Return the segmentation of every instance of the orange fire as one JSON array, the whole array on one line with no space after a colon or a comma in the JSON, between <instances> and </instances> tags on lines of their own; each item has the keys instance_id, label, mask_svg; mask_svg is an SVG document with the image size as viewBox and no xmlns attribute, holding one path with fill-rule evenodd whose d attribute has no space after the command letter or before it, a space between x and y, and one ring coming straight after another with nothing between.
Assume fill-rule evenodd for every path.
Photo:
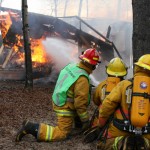
<instances>
[{"instance_id":1,"label":"orange fire","mask_svg":"<svg viewBox=\"0 0 150 150\"><path fill-rule=\"evenodd\" d=\"M45 63L49 62L49 60L46 53L45 49L42 43L43 39L43 38L39 39L31 39L31 43L32 57L32 61L35 62L41 63Z\"/></svg>"},{"instance_id":2,"label":"orange fire","mask_svg":"<svg viewBox=\"0 0 150 150\"><path fill-rule=\"evenodd\" d=\"M49 59L46 53L45 49L42 43L43 39L43 37L40 39L30 39L31 47L30 45L32 57L33 67L36 67L36 62L37 64L37 65L46 63L50 62L50 57ZM15 20L19 20L19 15L18 17L17 13L9 12L10 13L6 12L4 13L0 13L0 27L2 34L2 38L4 39L8 31L12 24L11 17L15 18ZM4 44L4 46L6 46L12 49L13 51L11 58L16 54L17 54L16 62L20 64L20 63L24 63L25 57L25 53L20 49L23 49L23 39L21 35L14 35L16 38L16 43L12 46L13 45L8 45Z\"/></svg>"},{"instance_id":3,"label":"orange fire","mask_svg":"<svg viewBox=\"0 0 150 150\"><path fill-rule=\"evenodd\" d=\"M12 24L12 22L10 16L8 12L7 12L2 13L1 11L0 16L0 28L2 33L2 37L3 39L6 35L9 29Z\"/></svg>"},{"instance_id":4,"label":"orange fire","mask_svg":"<svg viewBox=\"0 0 150 150\"><path fill-rule=\"evenodd\" d=\"M36 67L36 63L41 64L48 63L50 60L47 56L45 49L42 43L43 38L39 39L30 39L31 44L30 48L31 46L32 62L34 62L34 66L32 67ZM12 47L13 50L17 53L18 53L18 55L17 62L19 63L24 62L25 55L24 54L24 53L19 51L19 47L23 47L22 43L21 42L21 36L18 35L16 36L18 40L17 44Z\"/></svg>"}]
</instances>

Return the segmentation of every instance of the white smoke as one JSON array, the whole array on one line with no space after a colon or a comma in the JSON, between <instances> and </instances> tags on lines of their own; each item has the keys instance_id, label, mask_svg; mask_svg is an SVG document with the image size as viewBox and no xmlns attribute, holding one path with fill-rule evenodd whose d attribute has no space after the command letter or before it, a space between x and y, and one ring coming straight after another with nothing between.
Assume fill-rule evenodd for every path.
<instances>
[{"instance_id":1,"label":"white smoke","mask_svg":"<svg viewBox=\"0 0 150 150\"><path fill-rule=\"evenodd\" d=\"M51 56L54 62L55 66L55 67L57 70L61 70L64 66L71 62L76 62L78 61L77 54L78 56L78 51L77 46L64 40L56 38L46 38L45 42L44 40L43 43L43 44L46 50L47 54Z\"/></svg>"},{"instance_id":2,"label":"white smoke","mask_svg":"<svg viewBox=\"0 0 150 150\"><path fill-rule=\"evenodd\" d=\"M83 19L90 25L105 36L107 32L108 26L111 26L110 40L114 42L114 43L124 60L130 68L131 68L132 64L132 0L96 0L90 0L86 1L82 1L82 6L80 14L80 17ZM56 6L54 2L54 0L31 0L29 1L28 2L28 11L30 12L34 12L51 16L55 16L59 17L70 16L77 16L79 13L79 8L80 0L68 0L67 3L66 2L66 0L57 0L57 7L54 6ZM45 43L48 43L49 46L45 45L49 52L51 49L51 55L55 57L55 61L59 63L60 64L55 67L59 70L69 62L74 60L70 60L71 48L73 45L69 46L69 44L65 42L59 41L55 39L46 39ZM4 7L10 8L17 9L21 10L21 0L3 0L1 6ZM95 36L96 36L94 32L90 30L86 26L82 24L81 27L82 30ZM69 18L66 22L70 24L75 25L75 27L77 27L75 23L71 21L73 20ZM101 75L97 74L98 78L96 78L97 80L101 79ZM131 69L130 73L132 76L132 69ZM105 73L103 69L102 73L103 75ZM67 7L64 5L67 4ZM78 24L79 26L79 22L78 20ZM54 47L54 49L50 48ZM61 49L62 51L59 50Z\"/></svg>"},{"instance_id":3,"label":"white smoke","mask_svg":"<svg viewBox=\"0 0 150 150\"><path fill-rule=\"evenodd\" d=\"M52 81L56 80L56 76L61 69L69 63L74 62L74 63L78 63L79 62L78 55L78 49L77 45L75 45L71 43L65 41L57 38L47 38L43 43L44 46L48 55L49 55L53 58L54 66L53 66L51 74L49 78L49 82L50 81L54 82ZM96 78L94 74L92 74L90 75L91 83L92 85L96 86L100 83L99 82Z\"/></svg>"}]
</instances>

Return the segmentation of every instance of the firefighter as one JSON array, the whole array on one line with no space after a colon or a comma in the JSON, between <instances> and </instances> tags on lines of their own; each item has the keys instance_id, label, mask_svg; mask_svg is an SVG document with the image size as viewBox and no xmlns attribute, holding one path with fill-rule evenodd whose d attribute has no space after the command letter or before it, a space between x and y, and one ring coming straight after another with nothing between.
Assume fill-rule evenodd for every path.
<instances>
[{"instance_id":1,"label":"firefighter","mask_svg":"<svg viewBox=\"0 0 150 150\"><path fill-rule=\"evenodd\" d=\"M99 125L99 121L98 117L99 115L99 111L103 101L105 98L111 91L120 81L124 80L124 78L127 74L127 69L128 69L126 65L123 61L123 60L118 57L111 59L110 61L106 67L106 72L108 77L103 81L99 83L99 84L96 88L96 89L93 94L93 101L96 106L97 106L92 117L94 118L92 119L91 120L91 127L86 131L85 131L84 135L86 135L84 142L91 142L97 138L98 136L98 132L95 130L98 128L93 128ZM91 138L93 135L93 139ZM92 136L91 134L92 131ZM89 138L91 139L88 139Z\"/></svg>"},{"instance_id":2,"label":"firefighter","mask_svg":"<svg viewBox=\"0 0 150 150\"><path fill-rule=\"evenodd\" d=\"M106 143L99 141L97 145L97 149L106 150L114 149L117 150L135 150L133 149L141 150L145 150L150 149L150 131L149 114L150 106L149 102L150 96L150 54L146 54L142 56L141 56L137 62L135 64L134 71L134 75L132 79L130 80L124 80L118 83L118 84L104 100L102 106L100 110L99 119L99 125L101 129L106 125L109 118L114 113L114 117L112 122L109 127L107 134L107 139Z\"/></svg>"},{"instance_id":3,"label":"firefighter","mask_svg":"<svg viewBox=\"0 0 150 150\"><path fill-rule=\"evenodd\" d=\"M81 131L83 131L87 129L89 125L89 115L87 109L87 107L90 101L90 85L89 76L92 72L92 71L96 69L97 66L100 62L100 55L96 49L91 48L89 49L88 49L81 55L78 57L82 60L77 64L71 63L67 65L64 69L62 69L59 75L52 97L53 104L53 108L56 113L57 117L57 126L52 126L48 124L42 123L34 123L27 120L24 121L21 128L18 132L16 138L16 142L21 141L21 140L26 134L30 134L34 136L38 141L58 141L66 139L69 135L73 127L74 121L77 126L81 125Z\"/></svg>"},{"instance_id":4,"label":"firefighter","mask_svg":"<svg viewBox=\"0 0 150 150\"><path fill-rule=\"evenodd\" d=\"M106 79L100 83L99 84L96 88L95 92L93 94L93 101L95 105L99 107L99 111L101 106L101 105L104 99L118 83L124 79L124 78L127 74L127 67L125 63L118 57L111 59L110 61L106 67L106 72L108 76L107 79ZM93 126L95 126L97 121L94 121Z\"/></svg>"}]
</instances>

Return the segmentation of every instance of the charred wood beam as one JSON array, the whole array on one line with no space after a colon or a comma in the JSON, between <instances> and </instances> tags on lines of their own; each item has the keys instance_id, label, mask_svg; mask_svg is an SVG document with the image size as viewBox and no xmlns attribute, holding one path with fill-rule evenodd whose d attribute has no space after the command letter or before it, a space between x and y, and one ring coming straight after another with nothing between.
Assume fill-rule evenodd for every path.
<instances>
[{"instance_id":1,"label":"charred wood beam","mask_svg":"<svg viewBox=\"0 0 150 150\"><path fill-rule=\"evenodd\" d=\"M84 45L85 43L86 47L91 47L91 43L90 45L89 41L85 40L87 39L81 35L80 34L80 38L84 44L82 45Z\"/></svg>"},{"instance_id":2,"label":"charred wood beam","mask_svg":"<svg viewBox=\"0 0 150 150\"><path fill-rule=\"evenodd\" d=\"M5 68L7 64L8 63L11 56L13 52L13 49L9 49L9 52L2 66L2 68Z\"/></svg>"},{"instance_id":3,"label":"charred wood beam","mask_svg":"<svg viewBox=\"0 0 150 150\"><path fill-rule=\"evenodd\" d=\"M69 39L72 39L76 41L78 40L76 39L81 37L78 37L78 32L80 32L80 30L71 25L68 24L62 20L51 16L47 16L39 14L33 13L29 13L28 16L29 22L28 20L30 27L30 34L31 38L37 38L42 37L43 33L46 32L55 32L59 33L62 37ZM18 34L22 34L21 27L21 21L19 22L15 22L15 25L11 27L9 32L6 34L8 34L7 39L8 39L12 36L9 36L16 33ZM110 44L103 41L87 33L82 31L82 36L86 36L84 37L92 40L90 41L100 41L97 43L104 43L102 44L110 47L112 46ZM5 11L9 11L10 9L6 8L1 8L1 10ZM15 12L20 14L22 12L11 9L11 10L11 11L15 11ZM19 32L17 31L15 29L19 29ZM10 40L15 42L15 38L13 41L12 39ZM51 25L54 28L50 28ZM46 24L47 26L47 27L45 26Z\"/></svg>"},{"instance_id":4,"label":"charred wood beam","mask_svg":"<svg viewBox=\"0 0 150 150\"><path fill-rule=\"evenodd\" d=\"M79 40L84 43L85 43L85 39L87 44L88 42L90 46L93 42L100 47L101 51L105 53L106 50L112 54L113 54L110 59L114 57L113 51L113 47L112 42L111 42L105 37L101 34L91 27L85 22L78 17L79 21L83 21L81 22L84 23L89 27L98 33L99 36L105 39L106 40L100 40L102 39L93 36L81 30L81 31L75 27L67 23L61 19L55 18L57 17L48 16L40 14L32 13L28 13L28 23L30 26L30 37L36 39L38 39L42 37L45 32L50 34L54 34L57 33L62 37L66 39L70 39L75 41L76 42ZM21 16L21 12L17 10L5 8L0 8L3 11L11 11L17 13ZM10 37L10 33L8 33L7 40L8 41ZM13 29L11 27L11 31L12 30L17 26L14 25ZM11 33L15 34L15 32L13 32ZM62 18L66 18L68 17L64 17ZM84 39L82 38L80 37L84 37ZM21 25L21 22L20 23ZM110 52L111 51L113 52Z\"/></svg>"},{"instance_id":5,"label":"charred wood beam","mask_svg":"<svg viewBox=\"0 0 150 150\"><path fill-rule=\"evenodd\" d=\"M76 16L77 20L78 19L91 29L100 36L104 39L106 40L106 42L112 43L104 36L91 26L85 22L85 21L80 18L81 17Z\"/></svg>"},{"instance_id":6,"label":"charred wood beam","mask_svg":"<svg viewBox=\"0 0 150 150\"><path fill-rule=\"evenodd\" d=\"M80 20L80 21L86 25L101 37L106 41L103 41L94 37L92 38L95 40L90 40L97 43L95 44L98 44L102 49L100 50L106 49L106 46L108 49L108 46L111 50L114 49L119 57L122 59L122 57L116 47L112 41L108 41L110 40L108 39L96 30L92 27L79 17L77 16L71 16L67 17L64 18L70 18L75 17ZM92 37L91 34L90 36Z\"/></svg>"},{"instance_id":7,"label":"charred wood beam","mask_svg":"<svg viewBox=\"0 0 150 150\"><path fill-rule=\"evenodd\" d=\"M72 39L76 40L74 36L72 36L72 33L74 33L74 34L81 31L80 30L73 26L60 19L50 16L48 16L40 14L33 13L29 13L28 16L30 27L30 32L31 38L38 38L42 36L44 32L45 31L50 32L50 28L48 27L52 26L54 27L52 32L56 32L60 34L61 35L65 35L64 38L66 35ZM86 25L95 31L99 35L107 41L109 41L108 43L99 39L87 33L82 31L83 35L87 37L92 37L89 39L93 39L92 38L99 40L101 43L112 46L109 43L111 43L109 40L89 25L84 21L78 17L78 19L85 23ZM2 11L8 11L10 10L20 14L21 12L17 10L5 8L1 8ZM47 29L44 25L42 24L46 24L47 25ZM13 29L17 27L15 25L15 27ZM20 26L22 26L21 25L17 25ZM21 24L21 22L19 23ZM19 29L21 29L20 27Z\"/></svg>"},{"instance_id":8,"label":"charred wood beam","mask_svg":"<svg viewBox=\"0 0 150 150\"><path fill-rule=\"evenodd\" d=\"M109 25L107 32L106 37L108 39L109 39L111 28Z\"/></svg>"},{"instance_id":9,"label":"charred wood beam","mask_svg":"<svg viewBox=\"0 0 150 150\"><path fill-rule=\"evenodd\" d=\"M2 52L4 48L4 47L3 43L0 48L0 56Z\"/></svg>"}]
</instances>

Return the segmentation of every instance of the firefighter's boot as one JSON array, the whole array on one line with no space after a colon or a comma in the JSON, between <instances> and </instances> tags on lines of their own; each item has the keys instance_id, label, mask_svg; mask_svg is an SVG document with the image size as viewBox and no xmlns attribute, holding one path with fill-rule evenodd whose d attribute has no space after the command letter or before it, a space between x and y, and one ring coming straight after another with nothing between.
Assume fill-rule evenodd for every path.
<instances>
[{"instance_id":1,"label":"firefighter's boot","mask_svg":"<svg viewBox=\"0 0 150 150\"><path fill-rule=\"evenodd\" d=\"M21 140L25 135L30 134L34 136L36 139L37 137L37 136L39 125L38 123L34 123L30 122L27 120L26 119L23 123L21 128L18 132L16 136L16 142L22 141Z\"/></svg>"}]
</instances>

